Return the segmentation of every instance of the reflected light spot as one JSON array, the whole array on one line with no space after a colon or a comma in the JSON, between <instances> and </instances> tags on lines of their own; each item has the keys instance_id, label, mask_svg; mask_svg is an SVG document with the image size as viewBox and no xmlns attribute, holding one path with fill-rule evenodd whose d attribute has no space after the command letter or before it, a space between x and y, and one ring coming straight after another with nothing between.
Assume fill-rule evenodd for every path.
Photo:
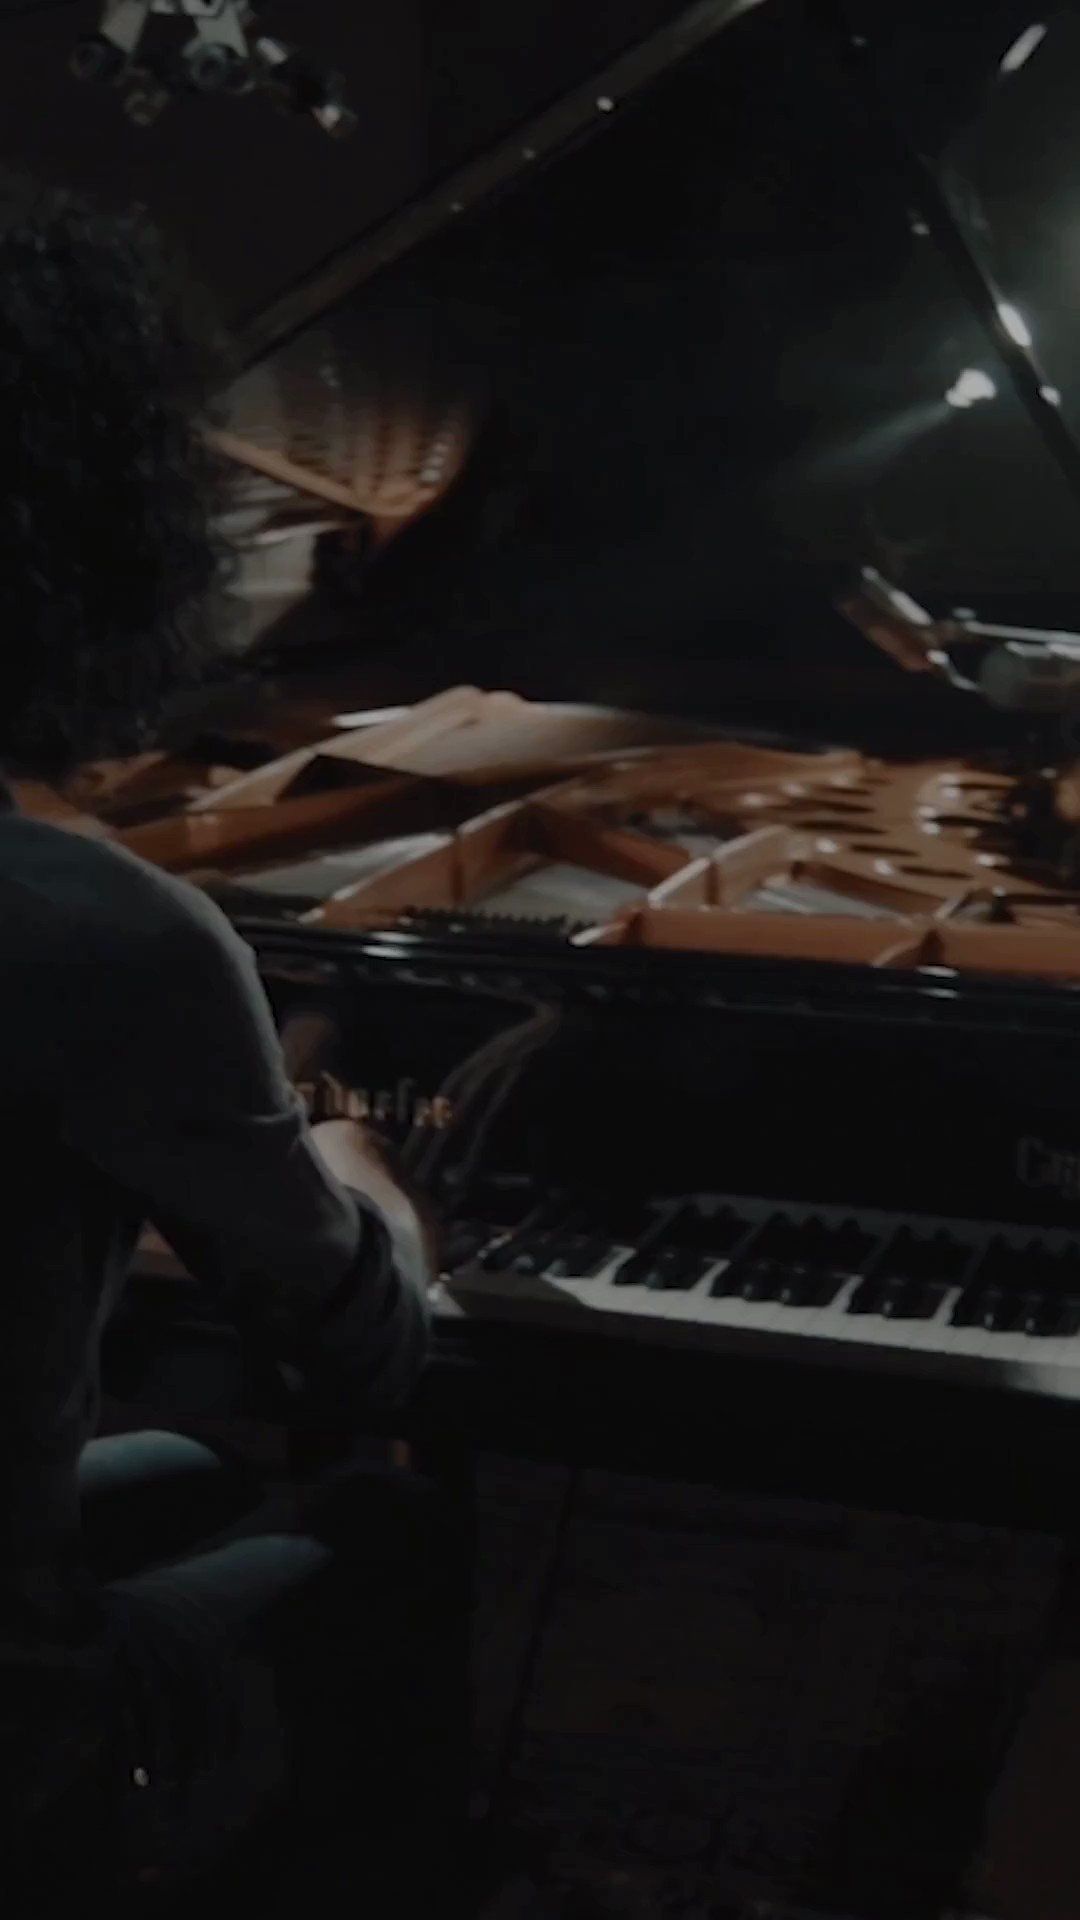
<instances>
[{"instance_id":1,"label":"reflected light spot","mask_svg":"<svg viewBox=\"0 0 1080 1920\"><path fill-rule=\"evenodd\" d=\"M1048 29L1046 25L1041 23L1034 23L1020 34L1007 51L1000 64L1001 74L1012 74L1020 70L1028 61L1046 36Z\"/></svg>"},{"instance_id":2,"label":"reflected light spot","mask_svg":"<svg viewBox=\"0 0 1080 1920\"><path fill-rule=\"evenodd\" d=\"M1013 304L1006 302L999 302L997 308L998 316L1005 331L1014 342L1022 348L1029 349L1033 344L1033 338L1029 327L1023 316Z\"/></svg>"},{"instance_id":3,"label":"reflected light spot","mask_svg":"<svg viewBox=\"0 0 1080 1920\"><path fill-rule=\"evenodd\" d=\"M967 408L979 401L996 398L997 388L992 379L982 370L969 368L962 372L955 383L946 393L945 398L948 405L960 409Z\"/></svg>"},{"instance_id":4,"label":"reflected light spot","mask_svg":"<svg viewBox=\"0 0 1080 1920\"><path fill-rule=\"evenodd\" d=\"M387 723L401 718L410 710L401 706L379 709L366 709L358 712L337 715L333 717L331 724L338 729L354 731L365 727Z\"/></svg>"}]
</instances>

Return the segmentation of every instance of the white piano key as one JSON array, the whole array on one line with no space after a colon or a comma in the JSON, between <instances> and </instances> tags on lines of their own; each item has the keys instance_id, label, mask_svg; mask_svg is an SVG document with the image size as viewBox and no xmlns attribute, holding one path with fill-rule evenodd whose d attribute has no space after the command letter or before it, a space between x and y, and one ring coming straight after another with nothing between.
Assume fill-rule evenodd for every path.
<instances>
[{"instance_id":1,"label":"white piano key","mask_svg":"<svg viewBox=\"0 0 1080 1920\"><path fill-rule=\"evenodd\" d=\"M821 1340L850 1338L848 1330L854 1317L845 1315L842 1309L858 1282L853 1279L846 1282L834 1301L825 1305L799 1307L775 1303L740 1303L752 1314L755 1308L772 1305L774 1315L772 1324L776 1331L796 1337Z\"/></svg>"},{"instance_id":2,"label":"white piano key","mask_svg":"<svg viewBox=\"0 0 1080 1920\"><path fill-rule=\"evenodd\" d=\"M956 1327L944 1324L938 1331L938 1337L933 1346L926 1350L937 1353L947 1358L996 1362L1002 1360L1009 1336L977 1327Z\"/></svg>"},{"instance_id":3,"label":"white piano key","mask_svg":"<svg viewBox=\"0 0 1080 1920\"><path fill-rule=\"evenodd\" d=\"M1043 1338L1015 1333L999 1336L1002 1343L1001 1351L995 1350L995 1356L1004 1367L1067 1368L1071 1365L1075 1367L1080 1378L1080 1351L1076 1337Z\"/></svg>"}]
</instances>

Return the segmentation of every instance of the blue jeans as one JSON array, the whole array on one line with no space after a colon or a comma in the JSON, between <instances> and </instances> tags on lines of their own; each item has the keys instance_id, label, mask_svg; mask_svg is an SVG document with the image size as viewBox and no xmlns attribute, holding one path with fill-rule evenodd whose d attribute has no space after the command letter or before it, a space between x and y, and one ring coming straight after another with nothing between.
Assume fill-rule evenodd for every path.
<instances>
[{"instance_id":1,"label":"blue jeans","mask_svg":"<svg viewBox=\"0 0 1080 1920\"><path fill-rule=\"evenodd\" d=\"M345 1464L244 1524L258 1494L250 1475L201 1443L168 1433L138 1433L93 1442L83 1457L82 1483L85 1542L117 1633L118 1710L108 1766L98 1773L84 1808L75 1807L68 1850L77 1852L82 1831L101 1871L148 1898L190 1880L236 1871L251 1894L261 1877L279 1898L294 1880L298 1899L317 1891L322 1914L366 1904L381 1916L417 1909L408 1865L446 1877L436 1862L463 1818L467 1784L468 1567L460 1532L437 1489L409 1473ZM227 1528L225 1543L194 1550Z\"/></svg>"}]
</instances>

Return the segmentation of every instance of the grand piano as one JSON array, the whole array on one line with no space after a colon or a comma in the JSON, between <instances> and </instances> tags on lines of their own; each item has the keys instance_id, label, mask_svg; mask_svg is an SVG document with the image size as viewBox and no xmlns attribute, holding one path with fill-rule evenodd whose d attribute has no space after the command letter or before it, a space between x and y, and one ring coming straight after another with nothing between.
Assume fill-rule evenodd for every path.
<instances>
[{"instance_id":1,"label":"grand piano","mask_svg":"<svg viewBox=\"0 0 1080 1920\"><path fill-rule=\"evenodd\" d=\"M80 769L64 793L25 798L206 887L255 946L301 1093L315 1116L351 1112L383 1135L444 1220L435 1359L416 1419L499 1445L908 1508L1065 1526L1080 1463L1080 640L1080 453L1065 236L1080 37L1067 19L1038 35L1007 5L960 17L927 85L932 10L710 5L675 13L268 303L247 327L248 362L211 429L232 476L244 650L237 680L176 717L160 752ZM198 1289L148 1240L108 1348L115 1395L205 1413L214 1394L252 1412L260 1394Z\"/></svg>"}]
</instances>

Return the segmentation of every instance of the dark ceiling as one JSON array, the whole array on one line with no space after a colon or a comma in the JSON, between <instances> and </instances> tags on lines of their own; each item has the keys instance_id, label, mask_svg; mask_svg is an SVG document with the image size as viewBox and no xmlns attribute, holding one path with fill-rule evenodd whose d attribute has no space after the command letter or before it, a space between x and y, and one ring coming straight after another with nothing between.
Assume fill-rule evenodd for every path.
<instances>
[{"instance_id":1,"label":"dark ceiling","mask_svg":"<svg viewBox=\"0 0 1080 1920\"><path fill-rule=\"evenodd\" d=\"M280 116L261 98L230 102L192 97L174 105L150 132L131 125L112 91L81 86L67 75L67 54L78 36L95 30L103 9L93 0L42 0L37 8L18 0L0 7L0 114L4 155L116 200L139 199L179 240L232 321L248 317L348 240L681 9L675 0L514 0L512 5L476 0L271 0L257 8L261 26L344 72L360 125L352 140L336 145L309 123ZM166 38L180 31L172 22L154 21L151 31Z\"/></svg>"},{"instance_id":2,"label":"dark ceiling","mask_svg":"<svg viewBox=\"0 0 1080 1920\"><path fill-rule=\"evenodd\" d=\"M1037 355L1063 396L1062 418L1080 432L1080 353L1071 319L1080 298L1080 146L1072 103L1080 97L1080 28L1075 7L1051 13L1046 50L1003 84L1000 59L1031 18L1029 0L843 0L849 22L871 42L873 84L853 76L835 30L841 0L768 0L581 145L363 287L352 301L372 323L420 315L442 352L489 380L493 427L464 484L339 615L342 645L401 671L420 689L462 677L567 697L606 698L866 736L871 724L913 739L935 708L947 729L959 711L880 661L829 609L852 566L873 558L939 611L961 601L986 615L1080 626L1080 502L1016 396L1007 369L942 250L921 228L892 121L945 182L967 245L1032 324ZM671 0L305 0L260 8L264 23L348 72L361 131L343 147L255 101L181 103L148 135L126 125L115 97L84 92L65 76L65 49L98 9L79 3L1 25L0 92L9 154L118 198L140 197L180 239L233 318L247 318L347 242L681 8ZM964 367L992 372L995 401L953 413L942 397ZM334 619L321 603L306 620L323 641Z\"/></svg>"},{"instance_id":3,"label":"dark ceiling","mask_svg":"<svg viewBox=\"0 0 1080 1920\"><path fill-rule=\"evenodd\" d=\"M973 705L900 675L830 612L830 600L858 565L872 559L937 611L972 604L983 616L1080 626L1080 500L1017 396L1005 361L944 250L921 221L891 115L953 185L962 237L1028 318L1070 410L1080 370L1070 337L1052 326L1054 259L1069 247L1073 135L1063 71L1072 61L1080 96L1080 52L1060 22L1045 59L1001 85L999 63L1027 17L1011 0L973 16L963 0L935 55L935 13L883 0L874 8L881 88L852 73L825 6L760 6L615 115L607 129L357 291L352 314L394 326L417 315L464 371L488 371L500 432L458 496L377 570L342 623L343 645L408 659L424 687L457 677L716 714L746 723L914 738L937 716L945 729L972 717ZM997 387L993 402L955 412L944 397L965 367L983 370ZM1028 154L1037 135L1044 166L1009 171L1009 151ZM1003 251L999 184L1009 184L1011 252ZM1038 257L1017 238L1040 232Z\"/></svg>"}]
</instances>

